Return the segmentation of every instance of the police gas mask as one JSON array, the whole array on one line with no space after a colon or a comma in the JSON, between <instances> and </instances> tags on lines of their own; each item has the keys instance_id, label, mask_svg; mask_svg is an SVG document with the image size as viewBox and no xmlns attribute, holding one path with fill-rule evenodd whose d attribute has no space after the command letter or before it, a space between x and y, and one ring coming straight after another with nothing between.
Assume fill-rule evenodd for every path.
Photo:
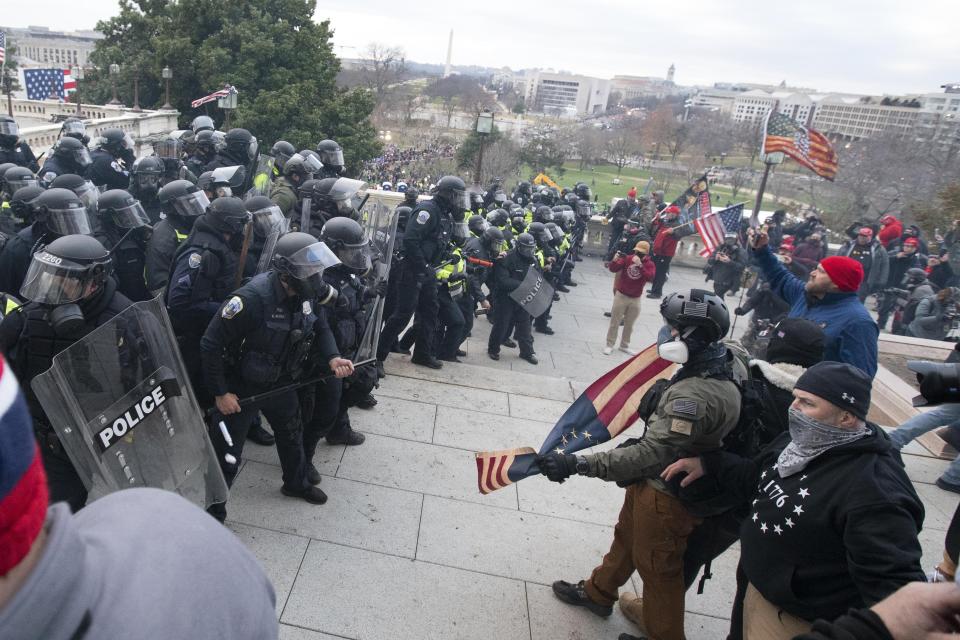
<instances>
[{"instance_id":1,"label":"police gas mask","mask_svg":"<svg viewBox=\"0 0 960 640\"><path fill-rule=\"evenodd\" d=\"M70 338L75 336L82 331L85 325L85 318L82 310L79 304L73 303L56 306L50 309L48 313L48 321L54 332L57 336Z\"/></svg>"},{"instance_id":2,"label":"police gas mask","mask_svg":"<svg viewBox=\"0 0 960 640\"><path fill-rule=\"evenodd\" d=\"M305 301L312 301L319 305L330 306L335 306L338 296L338 291L323 280L322 275L318 273L304 278L297 278L286 275L283 276L284 280L293 291L298 298Z\"/></svg>"}]
</instances>

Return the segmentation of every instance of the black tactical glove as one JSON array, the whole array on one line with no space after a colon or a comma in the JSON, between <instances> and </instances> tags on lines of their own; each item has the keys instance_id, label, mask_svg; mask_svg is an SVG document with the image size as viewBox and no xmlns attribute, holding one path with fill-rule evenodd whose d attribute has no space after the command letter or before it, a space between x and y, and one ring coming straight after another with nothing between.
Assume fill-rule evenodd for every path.
<instances>
[{"instance_id":1,"label":"black tactical glove","mask_svg":"<svg viewBox=\"0 0 960 640\"><path fill-rule=\"evenodd\" d=\"M373 289L378 296L386 296L388 292L388 281L385 279L380 279L374 284Z\"/></svg>"},{"instance_id":2,"label":"black tactical glove","mask_svg":"<svg viewBox=\"0 0 960 640\"><path fill-rule=\"evenodd\" d=\"M452 274L448 279L448 283L453 283L461 281L465 279L466 275L462 272L460 273Z\"/></svg>"},{"instance_id":3,"label":"black tactical glove","mask_svg":"<svg viewBox=\"0 0 960 640\"><path fill-rule=\"evenodd\" d=\"M560 483L564 482L568 477L576 472L576 456L571 454L560 454L552 451L551 453L537 457L535 461L542 474L546 476L549 480Z\"/></svg>"},{"instance_id":4,"label":"black tactical glove","mask_svg":"<svg viewBox=\"0 0 960 640\"><path fill-rule=\"evenodd\" d=\"M736 307L734 311L735 315L740 316L745 315L745 313L746 313L742 307Z\"/></svg>"}]
</instances>

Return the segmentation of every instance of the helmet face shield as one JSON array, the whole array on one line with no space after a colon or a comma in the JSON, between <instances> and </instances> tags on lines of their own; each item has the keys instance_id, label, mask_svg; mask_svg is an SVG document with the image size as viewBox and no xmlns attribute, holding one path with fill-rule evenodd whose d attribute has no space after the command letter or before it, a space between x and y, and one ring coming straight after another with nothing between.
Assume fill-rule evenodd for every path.
<instances>
[{"instance_id":1,"label":"helmet face shield","mask_svg":"<svg viewBox=\"0 0 960 640\"><path fill-rule=\"evenodd\" d=\"M183 195L175 199L172 204L174 209L179 216L186 218L196 217L202 215L210 204L208 197L201 189L197 191Z\"/></svg>"},{"instance_id":2,"label":"helmet face shield","mask_svg":"<svg viewBox=\"0 0 960 640\"><path fill-rule=\"evenodd\" d=\"M453 207L454 211L464 212L471 209L471 204L470 193L464 190L453 190L449 192L450 194L450 200L449 204Z\"/></svg>"},{"instance_id":3,"label":"helmet face shield","mask_svg":"<svg viewBox=\"0 0 960 640\"><path fill-rule=\"evenodd\" d=\"M6 181L8 193L12 196L15 195L18 190L24 187L31 186L35 186L38 184L36 179L32 177L25 178Z\"/></svg>"},{"instance_id":4,"label":"helmet face shield","mask_svg":"<svg viewBox=\"0 0 960 640\"><path fill-rule=\"evenodd\" d=\"M372 265L370 244L366 240L361 244L345 244L337 249L337 256L342 264L354 271L361 273L365 273L369 271Z\"/></svg>"},{"instance_id":5,"label":"helmet face shield","mask_svg":"<svg viewBox=\"0 0 960 640\"><path fill-rule=\"evenodd\" d=\"M69 156L74 162L76 164L82 168L86 168L92 164L92 160L89 151L85 146L70 153Z\"/></svg>"},{"instance_id":6,"label":"helmet face shield","mask_svg":"<svg viewBox=\"0 0 960 640\"><path fill-rule=\"evenodd\" d=\"M79 139L85 135L86 129L84 122L80 120L70 120L64 122L61 129L62 135L75 137Z\"/></svg>"},{"instance_id":7,"label":"helmet face shield","mask_svg":"<svg viewBox=\"0 0 960 640\"><path fill-rule=\"evenodd\" d=\"M2 120L0 123L0 135L7 135L17 137L19 137L19 128L16 122L11 120Z\"/></svg>"},{"instance_id":8,"label":"helmet face shield","mask_svg":"<svg viewBox=\"0 0 960 640\"><path fill-rule=\"evenodd\" d=\"M118 228L125 229L132 229L147 226L151 223L142 205L139 201L135 201L127 207L119 208L115 208L111 210L111 217L114 223Z\"/></svg>"},{"instance_id":9,"label":"helmet face shield","mask_svg":"<svg viewBox=\"0 0 960 640\"><path fill-rule=\"evenodd\" d=\"M102 267L90 268L50 254L45 251L40 251L33 256L19 294L25 299L42 304L59 305L77 302L93 291L93 284L99 281L99 277L103 272Z\"/></svg>"},{"instance_id":10,"label":"helmet face shield","mask_svg":"<svg viewBox=\"0 0 960 640\"><path fill-rule=\"evenodd\" d=\"M62 209L47 209L47 213L44 224L49 230L61 236L77 234L86 235L90 235L92 231L86 208L79 206L72 206Z\"/></svg>"},{"instance_id":11,"label":"helmet face shield","mask_svg":"<svg viewBox=\"0 0 960 640\"><path fill-rule=\"evenodd\" d=\"M271 206L251 213L254 226L254 232L261 237L267 237L272 231L285 231L287 221L278 206Z\"/></svg>"},{"instance_id":12,"label":"helmet face shield","mask_svg":"<svg viewBox=\"0 0 960 640\"><path fill-rule=\"evenodd\" d=\"M154 150L157 156L161 158L179 159L182 151L182 144L180 140L170 139L169 138L154 144Z\"/></svg>"},{"instance_id":13,"label":"helmet face shield","mask_svg":"<svg viewBox=\"0 0 960 640\"><path fill-rule=\"evenodd\" d=\"M535 246L523 244L517 244L517 251L519 255L525 258L533 258L535 251Z\"/></svg>"},{"instance_id":14,"label":"helmet face shield","mask_svg":"<svg viewBox=\"0 0 960 640\"><path fill-rule=\"evenodd\" d=\"M289 274L299 280L306 280L312 276L322 274L325 269L341 264L340 259L323 243L318 241L299 250L287 259Z\"/></svg>"},{"instance_id":15,"label":"helmet face shield","mask_svg":"<svg viewBox=\"0 0 960 640\"><path fill-rule=\"evenodd\" d=\"M347 215L357 210L362 202L362 198L359 192L366 186L363 181L346 178L338 178L330 189L328 196L335 204L338 212Z\"/></svg>"},{"instance_id":16,"label":"helmet face shield","mask_svg":"<svg viewBox=\"0 0 960 640\"><path fill-rule=\"evenodd\" d=\"M317 151L321 163L325 166L344 166L344 158L342 149L338 148L334 150L327 150Z\"/></svg>"}]
</instances>

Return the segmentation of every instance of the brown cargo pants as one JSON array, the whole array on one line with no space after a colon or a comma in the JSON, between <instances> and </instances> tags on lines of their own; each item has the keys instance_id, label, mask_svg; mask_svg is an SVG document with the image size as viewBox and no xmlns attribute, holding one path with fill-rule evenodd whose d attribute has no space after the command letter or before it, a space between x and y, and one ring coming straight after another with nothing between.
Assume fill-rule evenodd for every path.
<instances>
[{"instance_id":1,"label":"brown cargo pants","mask_svg":"<svg viewBox=\"0 0 960 640\"><path fill-rule=\"evenodd\" d=\"M586 594L596 603L609 606L618 600L618 589L628 581L635 569L643 580L643 618L645 631L652 640L684 640L684 605L685 589L682 570L687 538L701 520L692 516L676 498L657 490L647 483L639 483L627 488L610 550L585 583Z\"/></svg>"}]
</instances>

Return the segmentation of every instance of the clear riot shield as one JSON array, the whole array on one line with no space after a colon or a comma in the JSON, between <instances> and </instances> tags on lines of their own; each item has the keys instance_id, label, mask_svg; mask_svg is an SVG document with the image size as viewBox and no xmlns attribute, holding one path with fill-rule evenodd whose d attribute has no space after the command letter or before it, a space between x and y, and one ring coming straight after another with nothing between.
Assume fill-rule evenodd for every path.
<instances>
[{"instance_id":1,"label":"clear riot shield","mask_svg":"<svg viewBox=\"0 0 960 640\"><path fill-rule=\"evenodd\" d=\"M275 158L266 154L262 154L257 161L250 190L246 193L245 198L249 198L257 195L269 197L272 189L274 173Z\"/></svg>"},{"instance_id":2,"label":"clear riot shield","mask_svg":"<svg viewBox=\"0 0 960 640\"><path fill-rule=\"evenodd\" d=\"M131 487L153 487L175 492L202 508L227 499L227 487L181 358L166 311L159 298L135 304L55 357L51 369L35 377L31 385L87 489L97 496Z\"/></svg>"},{"instance_id":3,"label":"clear riot shield","mask_svg":"<svg viewBox=\"0 0 960 640\"><path fill-rule=\"evenodd\" d=\"M370 243L372 269L366 281L372 285L379 281L386 281L389 273L396 232L397 219L395 208L376 200L368 199L360 211L360 224L364 227L366 235ZM353 360L357 362L376 357L385 300L385 296L377 296L368 309L363 337Z\"/></svg>"}]
</instances>

